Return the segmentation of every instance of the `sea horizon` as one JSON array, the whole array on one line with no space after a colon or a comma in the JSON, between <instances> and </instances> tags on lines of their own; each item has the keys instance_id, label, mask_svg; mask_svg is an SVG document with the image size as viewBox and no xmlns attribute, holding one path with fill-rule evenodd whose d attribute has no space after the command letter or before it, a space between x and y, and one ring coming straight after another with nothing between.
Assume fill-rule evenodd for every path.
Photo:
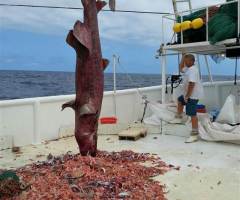
<instances>
[{"instance_id":1,"label":"sea horizon","mask_svg":"<svg viewBox=\"0 0 240 200\"><path fill-rule=\"evenodd\" d=\"M0 70L0 100L5 100L26 98L41 97L48 96L67 95L75 93L75 72L57 71L45 71L23 70ZM154 74L132 73L117 73L116 76L117 90L155 86L161 85L161 74ZM113 73L109 72L104 73L104 91L113 91ZM224 75L213 75L213 81L234 81L234 76ZM209 81L208 75L202 75L203 82Z\"/></svg>"}]
</instances>

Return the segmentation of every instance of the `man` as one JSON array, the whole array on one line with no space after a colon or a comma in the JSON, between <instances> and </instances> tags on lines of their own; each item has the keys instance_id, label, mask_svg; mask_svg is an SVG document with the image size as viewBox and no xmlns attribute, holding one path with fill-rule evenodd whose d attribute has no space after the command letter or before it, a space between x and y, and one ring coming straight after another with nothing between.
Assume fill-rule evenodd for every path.
<instances>
[{"instance_id":1,"label":"man","mask_svg":"<svg viewBox=\"0 0 240 200\"><path fill-rule=\"evenodd\" d=\"M191 117L192 129L190 137L184 142L189 143L196 142L198 139L198 127L197 108L197 104L199 100L199 99L203 97L203 89L199 75L199 71L197 67L197 66L194 65L195 61L195 57L191 54L185 54L187 55L183 55L181 62L179 66L180 70L183 74L183 95L181 95L178 99L178 108L176 118L178 118L182 119L183 117L183 110L185 105L186 107L186 114Z\"/></svg>"}]
</instances>

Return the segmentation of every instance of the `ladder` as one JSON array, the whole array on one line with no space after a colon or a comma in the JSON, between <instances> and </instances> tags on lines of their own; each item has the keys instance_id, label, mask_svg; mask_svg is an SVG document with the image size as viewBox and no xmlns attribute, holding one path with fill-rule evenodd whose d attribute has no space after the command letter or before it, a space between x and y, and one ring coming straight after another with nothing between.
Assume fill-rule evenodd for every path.
<instances>
[{"instance_id":1,"label":"ladder","mask_svg":"<svg viewBox=\"0 0 240 200\"><path fill-rule=\"evenodd\" d=\"M192 7L191 0L172 0L173 5L173 9L175 14L176 21L178 16L179 16L178 5L178 4L183 3L187 4L185 3L187 3L189 7L190 12L192 13Z\"/></svg>"}]
</instances>

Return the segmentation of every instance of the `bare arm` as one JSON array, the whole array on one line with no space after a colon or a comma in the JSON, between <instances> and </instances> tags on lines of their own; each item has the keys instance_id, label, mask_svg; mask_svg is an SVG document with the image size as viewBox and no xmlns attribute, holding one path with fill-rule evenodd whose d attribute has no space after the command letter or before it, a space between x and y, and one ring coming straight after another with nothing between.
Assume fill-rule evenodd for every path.
<instances>
[{"instance_id":1,"label":"bare arm","mask_svg":"<svg viewBox=\"0 0 240 200\"><path fill-rule=\"evenodd\" d=\"M195 83L193 82L189 82L188 87L187 93L185 97L186 100L190 98L194 89L195 85Z\"/></svg>"},{"instance_id":2,"label":"bare arm","mask_svg":"<svg viewBox=\"0 0 240 200\"><path fill-rule=\"evenodd\" d=\"M183 53L181 61L179 65L179 68L180 72L183 72L183 68L185 67L185 56Z\"/></svg>"}]
</instances>

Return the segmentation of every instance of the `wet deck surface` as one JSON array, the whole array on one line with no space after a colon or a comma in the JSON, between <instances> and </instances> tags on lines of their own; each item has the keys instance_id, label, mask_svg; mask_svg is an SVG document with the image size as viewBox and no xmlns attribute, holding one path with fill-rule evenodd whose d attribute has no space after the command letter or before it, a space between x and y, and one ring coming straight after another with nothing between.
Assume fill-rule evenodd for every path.
<instances>
[{"instance_id":1,"label":"wet deck surface","mask_svg":"<svg viewBox=\"0 0 240 200\"><path fill-rule=\"evenodd\" d=\"M221 143L216 143L201 141L191 144L185 144L184 142L185 138L183 137L168 135L150 134L148 136L137 141L119 141L117 136L99 136L98 148L101 150L113 151L130 150L143 153L153 153L157 154L166 162L180 167L179 171L173 170L162 176L156 177L156 179L161 181L161 183L166 184L167 198L170 200L212 200L216 199L221 200L235 200L240 199L240 146L231 144ZM76 143L74 137L69 137L61 140L48 142L47 144L43 144L36 146L28 146L21 148L21 153L19 154L12 153L11 150L6 150L0 151L0 169L7 168L9 169L19 167L33 162L39 160L45 160L47 155L50 153L57 155L71 151L74 153L78 153L78 148Z\"/></svg>"}]
</instances>

